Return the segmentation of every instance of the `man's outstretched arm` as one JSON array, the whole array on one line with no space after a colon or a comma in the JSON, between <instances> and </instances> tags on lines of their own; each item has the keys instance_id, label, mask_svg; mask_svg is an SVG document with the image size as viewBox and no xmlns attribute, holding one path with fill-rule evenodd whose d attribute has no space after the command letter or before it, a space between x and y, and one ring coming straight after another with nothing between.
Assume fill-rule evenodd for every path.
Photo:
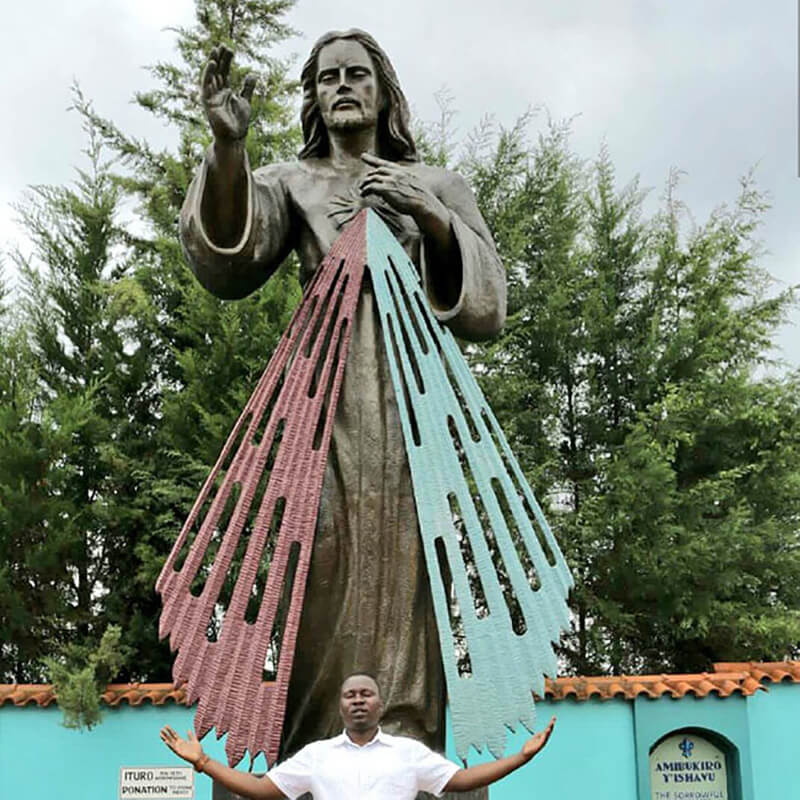
<instances>
[{"instance_id":1,"label":"man's outstretched arm","mask_svg":"<svg viewBox=\"0 0 800 800\"><path fill-rule=\"evenodd\" d=\"M161 739L173 752L234 793L255 800L284 800L285 796L267 776L259 777L233 769L207 756L202 750L202 746L193 731L189 731L186 739L181 738L171 727L166 726L160 730Z\"/></svg>"},{"instance_id":2,"label":"man's outstretched arm","mask_svg":"<svg viewBox=\"0 0 800 800\"><path fill-rule=\"evenodd\" d=\"M463 792L487 786L499 780L528 762L545 746L552 732L556 720L554 716L545 729L535 735L527 741L519 753L487 763L474 766L457 771L444 788L449 792Z\"/></svg>"}]
</instances>

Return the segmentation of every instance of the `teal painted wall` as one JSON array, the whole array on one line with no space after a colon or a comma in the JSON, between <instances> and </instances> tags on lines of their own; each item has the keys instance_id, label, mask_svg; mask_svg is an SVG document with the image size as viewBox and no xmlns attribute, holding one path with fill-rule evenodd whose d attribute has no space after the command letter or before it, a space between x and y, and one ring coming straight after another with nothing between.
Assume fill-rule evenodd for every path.
<instances>
[{"instance_id":1,"label":"teal painted wall","mask_svg":"<svg viewBox=\"0 0 800 800\"><path fill-rule=\"evenodd\" d=\"M730 800L800 800L800 770L796 769L800 750L796 730L800 714L800 684L780 684L747 699L735 694L723 700L713 695L699 700L690 695L682 699L583 701L540 702L537 707L540 728L556 713L557 725L548 747L529 764L491 788L492 800L651 800L646 778L649 750L664 734L685 728L707 729L728 740L737 749L742 780L741 797ZM117 800L119 771L121 766L174 766L182 763L161 744L157 730L167 723L183 734L192 725L193 711L174 704L130 706L124 703L116 708L104 709L104 722L92 731L80 733L62 728L60 710L54 705L45 709L32 705L20 709L7 703L0 708L0 800ZM211 782L206 776L196 776L196 800L211 800ZM202 742L211 756L224 761L223 740L216 741L211 734ZM509 737L506 752L518 752L528 735L521 731ZM477 763L481 757L471 750L469 763ZM447 753L456 760L451 736ZM255 771L263 771L263 759L258 759Z\"/></svg>"},{"instance_id":2,"label":"teal painted wall","mask_svg":"<svg viewBox=\"0 0 800 800\"><path fill-rule=\"evenodd\" d=\"M158 730L168 723L183 735L191 727L194 711L172 703L156 706L146 703L134 708L124 703L117 707L105 709L102 723L90 731L79 732L61 727L61 713L55 704L43 709L33 705L20 708L7 704L0 707L0 800L116 800L118 796L119 770L121 766L168 766L185 765L160 742ZM199 800L211 800L211 780L199 774L195 781L195 797ZM224 759L224 740L216 741L211 733L204 741L204 749L215 758Z\"/></svg>"},{"instance_id":3,"label":"teal painted wall","mask_svg":"<svg viewBox=\"0 0 800 800\"><path fill-rule=\"evenodd\" d=\"M528 764L493 786L490 792L490 800L631 800L637 800L632 703L621 699L603 701L593 698L586 701L537 702L537 730L545 726L552 715L556 715L557 722L547 747ZM510 736L507 742L506 754L518 752L530 734L522 730ZM490 757L478 758L473 749L468 759L469 764L478 763ZM457 761L451 740L447 749L449 757Z\"/></svg>"},{"instance_id":4,"label":"teal painted wall","mask_svg":"<svg viewBox=\"0 0 800 800\"><path fill-rule=\"evenodd\" d=\"M758 692L748 700L751 743L753 758L752 766L756 800L794 800L800 797L800 737L797 732L800 721L800 685L782 683L774 685L767 684L769 692Z\"/></svg>"}]
</instances>

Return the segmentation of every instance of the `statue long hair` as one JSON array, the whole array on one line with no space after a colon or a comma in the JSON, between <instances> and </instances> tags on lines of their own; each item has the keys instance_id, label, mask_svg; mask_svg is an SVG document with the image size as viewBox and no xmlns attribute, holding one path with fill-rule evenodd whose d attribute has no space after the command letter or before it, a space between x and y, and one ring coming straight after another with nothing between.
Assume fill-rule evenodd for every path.
<instances>
[{"instance_id":1,"label":"statue long hair","mask_svg":"<svg viewBox=\"0 0 800 800\"><path fill-rule=\"evenodd\" d=\"M345 31L332 31L325 34L315 43L301 73L303 96L301 115L304 146L297 157L301 159L325 157L330 153L329 136L319 108L316 89L317 61L320 52L323 47L339 39L348 39L356 41L366 49L374 65L385 99L385 106L379 114L377 135L379 156L394 161L415 161L419 160L414 140L410 130L410 115L407 101L403 93L394 69L388 57L372 36L358 28Z\"/></svg>"}]
</instances>

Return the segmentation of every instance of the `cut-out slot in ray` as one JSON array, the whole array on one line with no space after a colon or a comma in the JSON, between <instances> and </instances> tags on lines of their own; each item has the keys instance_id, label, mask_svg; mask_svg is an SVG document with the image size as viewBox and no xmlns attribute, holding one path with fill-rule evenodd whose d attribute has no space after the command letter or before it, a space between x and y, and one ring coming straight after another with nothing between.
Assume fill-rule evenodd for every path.
<instances>
[{"instance_id":1,"label":"cut-out slot in ray","mask_svg":"<svg viewBox=\"0 0 800 800\"><path fill-rule=\"evenodd\" d=\"M527 577L530 586L533 591L537 591L541 586L536 569L526 545L519 531L516 521L511 512L500 482L496 477L490 481L516 550L519 561Z\"/></svg>"},{"instance_id":2,"label":"cut-out slot in ray","mask_svg":"<svg viewBox=\"0 0 800 800\"><path fill-rule=\"evenodd\" d=\"M337 292L336 299L331 317L328 325L322 338L322 347L317 357L317 362L312 377L308 392L308 397L313 398L317 391L319 378L325 364L330 347L335 327L339 319L339 313L346 289L348 278L346 274Z\"/></svg>"},{"instance_id":3,"label":"cut-out slot in ray","mask_svg":"<svg viewBox=\"0 0 800 800\"><path fill-rule=\"evenodd\" d=\"M401 398L404 405L405 417L408 422L408 427L411 435L411 439L415 446L419 446L421 442L420 430L411 400L406 378L403 373L398 372L395 389L396 397L399 403ZM395 357L396 363L400 363L400 352L398 348L395 332L391 316L387 314L386 323L391 349ZM410 444L407 439L406 446Z\"/></svg>"},{"instance_id":4,"label":"cut-out slot in ray","mask_svg":"<svg viewBox=\"0 0 800 800\"><path fill-rule=\"evenodd\" d=\"M208 637L210 641L217 641L219 630L224 623L246 550L256 514L259 508L270 472L265 470L256 489L252 502L247 497L242 501L246 503L250 502L248 514L231 560L231 566L223 584L218 598L215 604L212 619L214 623L214 635ZM209 631L213 627L209 625Z\"/></svg>"},{"instance_id":5,"label":"cut-out slot in ray","mask_svg":"<svg viewBox=\"0 0 800 800\"><path fill-rule=\"evenodd\" d=\"M214 529L210 540L206 548L191 586L190 591L193 596L199 597L204 589L222 540L240 496L241 486L239 482L233 482L222 509L214 524Z\"/></svg>"},{"instance_id":6,"label":"cut-out slot in ray","mask_svg":"<svg viewBox=\"0 0 800 800\"><path fill-rule=\"evenodd\" d=\"M331 366L323 400L319 413L312 443L312 449L318 451L324 439L323 434L324 434L325 426L331 412L331 404L333 397L334 379L338 372L342 342L345 336L348 322L346 319L341 321L340 328L333 351Z\"/></svg>"},{"instance_id":7,"label":"cut-out slot in ray","mask_svg":"<svg viewBox=\"0 0 800 800\"><path fill-rule=\"evenodd\" d=\"M180 545L174 561L173 567L176 572L181 570L190 551L193 543L198 534L225 477L225 473L220 470L216 475L212 484L207 487L206 495L194 514L188 519L185 527L186 535L180 540Z\"/></svg>"},{"instance_id":8,"label":"cut-out slot in ray","mask_svg":"<svg viewBox=\"0 0 800 800\"><path fill-rule=\"evenodd\" d=\"M290 548L286 572L276 611L272 630L270 634L270 646L263 666L262 681L274 681L277 677L277 667L280 662L282 643L296 574L300 551L300 544L295 540Z\"/></svg>"},{"instance_id":9,"label":"cut-out slot in ray","mask_svg":"<svg viewBox=\"0 0 800 800\"><path fill-rule=\"evenodd\" d=\"M412 345L406 325L402 324L398 326L405 353L412 354L412 356L407 362L414 379L416 387L418 393L423 394L425 391L423 380L417 366L417 359L413 357L413 353L417 349ZM392 297L393 305L398 306L396 295L392 283L387 283L389 292ZM396 336L396 331L392 330L392 336Z\"/></svg>"},{"instance_id":10,"label":"cut-out slot in ray","mask_svg":"<svg viewBox=\"0 0 800 800\"><path fill-rule=\"evenodd\" d=\"M456 531L456 535L461 551L472 596L475 614L480 619L489 615L489 609L473 551L457 499L453 492L448 497L451 515Z\"/></svg>"},{"instance_id":11,"label":"cut-out slot in ray","mask_svg":"<svg viewBox=\"0 0 800 800\"><path fill-rule=\"evenodd\" d=\"M391 264L392 272L395 277L395 281L399 289L399 293L408 316L410 320L423 354L427 354L429 346L425 336L423 336L420 324L420 318L414 309L410 301L409 295L395 267L390 258L389 263ZM419 295L415 293L415 295L419 300ZM394 297L395 303L397 303L396 297Z\"/></svg>"},{"instance_id":12,"label":"cut-out slot in ray","mask_svg":"<svg viewBox=\"0 0 800 800\"><path fill-rule=\"evenodd\" d=\"M456 597L452 595L448 598L447 607L448 617L454 650L457 654L457 671L460 678L471 676L472 669L467 640L460 608ZM438 576L441 582L440 587L452 587L452 574L449 567L445 543L441 537L435 539L434 543L438 567Z\"/></svg>"},{"instance_id":13,"label":"cut-out slot in ray","mask_svg":"<svg viewBox=\"0 0 800 800\"><path fill-rule=\"evenodd\" d=\"M267 427L271 420L274 422L272 415L278 397L282 389L285 375L281 375L276 382L269 398L260 416L256 418L251 426L254 429L251 438L251 442L253 446L258 446L261 442L266 432Z\"/></svg>"},{"instance_id":14,"label":"cut-out slot in ray","mask_svg":"<svg viewBox=\"0 0 800 800\"><path fill-rule=\"evenodd\" d=\"M323 321L329 318L327 313L330 302L333 295L337 294L342 287L338 285L340 277L346 261L342 259L339 264L338 268L332 281L324 295L319 313L315 315L310 335L306 340L306 346L304 352L306 358L310 357L312 352L312 348L319 339L320 330L324 323ZM322 340L324 349L325 344L324 337Z\"/></svg>"},{"instance_id":15,"label":"cut-out slot in ray","mask_svg":"<svg viewBox=\"0 0 800 800\"><path fill-rule=\"evenodd\" d=\"M503 599L505 603L514 633L520 636L526 632L527 626L522 608L516 593L511 577L501 550L502 545L498 540L492 525L492 521L486 511L481 496L474 496L474 500L476 512L481 525L496 576L501 588ZM500 537L502 543L504 538Z\"/></svg>"},{"instance_id":16,"label":"cut-out slot in ray","mask_svg":"<svg viewBox=\"0 0 800 800\"><path fill-rule=\"evenodd\" d=\"M547 561L551 567L557 566L558 560L555 554L558 550L558 546L532 493L516 461L512 462L513 458L509 447L496 420L490 418L485 409L481 411L481 417L492 438L496 449L501 455L505 473L513 486L514 494L521 506L533 532L537 538L541 549ZM507 495L513 500L512 496Z\"/></svg>"},{"instance_id":17,"label":"cut-out slot in ray","mask_svg":"<svg viewBox=\"0 0 800 800\"><path fill-rule=\"evenodd\" d=\"M275 543L279 532L285 506L285 498L281 497L276 500L267 534L265 545L254 583L248 597L248 602L245 612L245 620L249 625L256 622L262 601L266 584L266 578L268 567L273 562Z\"/></svg>"},{"instance_id":18,"label":"cut-out slot in ray","mask_svg":"<svg viewBox=\"0 0 800 800\"><path fill-rule=\"evenodd\" d=\"M227 452L225 454L220 468L223 473L227 472L234 458L239 451L241 445L245 437L249 422L252 416L252 411L243 419L234 439L226 448Z\"/></svg>"}]
</instances>

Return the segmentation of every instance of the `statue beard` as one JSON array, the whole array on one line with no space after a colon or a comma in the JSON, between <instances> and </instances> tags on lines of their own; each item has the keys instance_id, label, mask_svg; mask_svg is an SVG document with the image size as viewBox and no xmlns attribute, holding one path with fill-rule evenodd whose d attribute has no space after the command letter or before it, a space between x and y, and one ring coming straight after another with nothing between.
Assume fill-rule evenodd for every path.
<instances>
[{"instance_id":1,"label":"statue beard","mask_svg":"<svg viewBox=\"0 0 800 800\"><path fill-rule=\"evenodd\" d=\"M376 121L365 118L362 112L358 117L340 118L334 117L332 120L324 121L328 131L333 131L338 133L351 131L360 132L376 125Z\"/></svg>"}]
</instances>

